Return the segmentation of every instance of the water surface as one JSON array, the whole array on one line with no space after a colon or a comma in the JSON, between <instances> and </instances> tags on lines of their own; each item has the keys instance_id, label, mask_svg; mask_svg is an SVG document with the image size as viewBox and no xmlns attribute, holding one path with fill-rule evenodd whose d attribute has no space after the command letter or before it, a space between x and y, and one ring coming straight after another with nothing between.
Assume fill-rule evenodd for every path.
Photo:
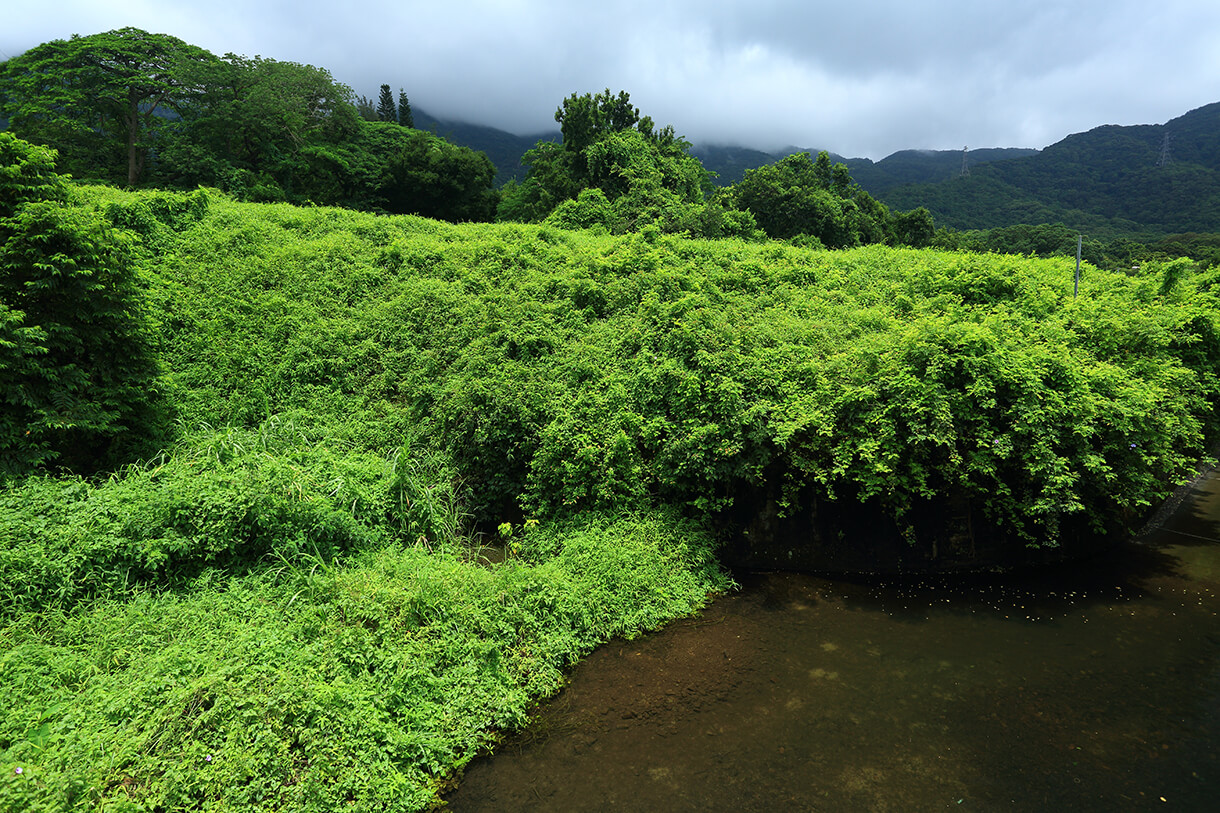
<instances>
[{"instance_id":1,"label":"water surface","mask_svg":"<svg viewBox=\"0 0 1220 813\"><path fill-rule=\"evenodd\" d=\"M1144 543L1124 546L1102 558L1050 571L1006 577L865 583L780 573L738 575L743 589L719 598L702 613L646 638L604 646L575 669L569 687L540 709L530 728L471 766L449 805L456 811L778 811L1069 810L1074 811L1213 810L1220 788L1220 477L1202 481Z\"/></svg>"}]
</instances>

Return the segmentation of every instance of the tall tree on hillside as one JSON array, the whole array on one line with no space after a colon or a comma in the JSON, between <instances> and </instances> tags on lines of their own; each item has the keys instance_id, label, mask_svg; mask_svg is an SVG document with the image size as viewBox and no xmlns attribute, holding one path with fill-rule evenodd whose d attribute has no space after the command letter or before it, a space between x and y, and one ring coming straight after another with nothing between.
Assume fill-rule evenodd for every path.
<instances>
[{"instance_id":1,"label":"tall tree on hillside","mask_svg":"<svg viewBox=\"0 0 1220 813\"><path fill-rule=\"evenodd\" d=\"M375 105L369 97L361 95L356 98L355 103L357 111L361 118L367 121L379 121Z\"/></svg>"},{"instance_id":2,"label":"tall tree on hillside","mask_svg":"<svg viewBox=\"0 0 1220 813\"><path fill-rule=\"evenodd\" d=\"M389 84L381 84L377 110L378 118L382 121L396 122L398 118L393 96Z\"/></svg>"},{"instance_id":3,"label":"tall tree on hillside","mask_svg":"<svg viewBox=\"0 0 1220 813\"><path fill-rule=\"evenodd\" d=\"M309 65L228 54L205 78L206 91L199 103L188 109L179 137L166 144L160 160L175 184L190 187L199 183L220 185L239 196L262 200L293 199L299 185L319 175L320 165L346 161L334 155L335 148L353 138L361 123L350 88L336 82L327 70Z\"/></svg>"},{"instance_id":4,"label":"tall tree on hillside","mask_svg":"<svg viewBox=\"0 0 1220 813\"><path fill-rule=\"evenodd\" d=\"M125 183L136 186L143 178L157 131L172 124L165 112L178 113L202 92L195 79L200 66L217 62L211 53L173 37L129 27L100 34L46 42L0 65L0 110L11 119L10 128L22 138L59 149L68 170L78 174L101 172L118 176L118 166L125 166ZM100 155L110 166L95 166Z\"/></svg>"},{"instance_id":5,"label":"tall tree on hillside","mask_svg":"<svg viewBox=\"0 0 1220 813\"><path fill-rule=\"evenodd\" d=\"M885 205L875 200L853 182L848 169L844 164L831 164L828 153L822 151L814 160L807 152L790 155L773 164L745 171L745 177L730 190L738 206L752 213L760 227L772 238L789 239L801 236L814 237L828 248L841 248L864 244L897 241L894 217ZM930 217L924 209L921 213L913 213L902 222L903 239L922 245L929 239Z\"/></svg>"},{"instance_id":6,"label":"tall tree on hillside","mask_svg":"<svg viewBox=\"0 0 1220 813\"><path fill-rule=\"evenodd\" d=\"M398 121L400 125L410 128L414 128L414 123L413 116L407 96L401 87L398 96Z\"/></svg>"},{"instance_id":7,"label":"tall tree on hillside","mask_svg":"<svg viewBox=\"0 0 1220 813\"><path fill-rule=\"evenodd\" d=\"M752 236L757 227L748 215L727 205L727 199L708 200L711 178L697 159L689 154L689 143L677 136L671 126L655 129L652 119L639 113L624 90L613 96L608 89L599 94L570 95L554 114L563 134L562 144L542 140L522 158L530 167L525 181L504 186L497 215L502 220L537 221L545 218L561 227L586 228L595 223L615 231L631 231L653 226L667 232L687 232L709 237Z\"/></svg>"}]
</instances>

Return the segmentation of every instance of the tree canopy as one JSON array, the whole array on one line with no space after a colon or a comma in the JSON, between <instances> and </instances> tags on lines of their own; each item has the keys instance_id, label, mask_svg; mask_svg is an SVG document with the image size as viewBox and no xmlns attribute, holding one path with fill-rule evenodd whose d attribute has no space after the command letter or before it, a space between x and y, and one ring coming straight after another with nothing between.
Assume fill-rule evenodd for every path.
<instances>
[{"instance_id":1,"label":"tree canopy","mask_svg":"<svg viewBox=\"0 0 1220 813\"><path fill-rule=\"evenodd\" d=\"M198 98L203 89L196 83L197 69L217 62L213 54L168 35L152 33L129 27L109 32L46 42L0 65L0 108L10 119L10 127L19 134L59 149L70 172L118 179L116 163L121 155L127 185L137 185L144 179L149 155L159 131L171 116L181 115L184 106Z\"/></svg>"},{"instance_id":2,"label":"tree canopy","mask_svg":"<svg viewBox=\"0 0 1220 813\"><path fill-rule=\"evenodd\" d=\"M389 84L382 84L380 87L379 98L377 108L377 113L379 120L396 122L398 119L398 112L394 101L394 97Z\"/></svg>"},{"instance_id":3,"label":"tree canopy","mask_svg":"<svg viewBox=\"0 0 1220 813\"><path fill-rule=\"evenodd\" d=\"M634 231L652 224L667 232L687 231L709 237L753 235L756 230L752 219L743 212L730 212L724 197L709 197L712 187L709 175L698 160L689 153L690 145L668 126L657 131L651 118L640 114L624 90L615 95L607 89L598 94L570 95L555 112L555 121L561 125L562 143L541 141L522 158L530 168L524 182L505 186L498 214L499 219L534 222L549 218L557 225L601 226L613 232Z\"/></svg>"},{"instance_id":4,"label":"tree canopy","mask_svg":"<svg viewBox=\"0 0 1220 813\"><path fill-rule=\"evenodd\" d=\"M783 239L812 239L829 248L843 248L866 244L880 243L925 246L935 236L931 216L925 209L919 209L897 216L853 182L848 168L842 162L832 165L827 152L821 151L815 160L807 152L790 155L773 164L746 171L742 180L730 189L737 205L751 213L769 237Z\"/></svg>"},{"instance_id":5,"label":"tree canopy","mask_svg":"<svg viewBox=\"0 0 1220 813\"><path fill-rule=\"evenodd\" d=\"M222 59L173 37L127 28L105 33L48 42L0 66L0 113L9 117L12 131L26 140L58 149L58 168L73 175L119 183L190 188L200 185L217 187L244 200L304 202L461 220L491 219L495 209L494 170L486 156L427 133L406 136L413 123L405 92L400 90L397 106L388 84L382 85L377 106L337 81L323 67L228 53ZM383 123L406 124L400 134L379 129Z\"/></svg>"},{"instance_id":6,"label":"tree canopy","mask_svg":"<svg viewBox=\"0 0 1220 813\"><path fill-rule=\"evenodd\" d=\"M85 472L127 461L151 450L146 444L156 437L162 417L156 407L158 371L143 311L143 297L126 243L97 212L69 204L64 179L53 171L55 153L0 131L0 380L6 382L0 406L0 479L51 464Z\"/></svg>"}]
</instances>

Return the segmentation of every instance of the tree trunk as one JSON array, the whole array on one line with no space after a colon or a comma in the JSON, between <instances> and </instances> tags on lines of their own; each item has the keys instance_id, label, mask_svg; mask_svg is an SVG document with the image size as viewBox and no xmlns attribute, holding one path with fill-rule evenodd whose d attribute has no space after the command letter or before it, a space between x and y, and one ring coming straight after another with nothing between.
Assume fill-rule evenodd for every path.
<instances>
[{"instance_id":1,"label":"tree trunk","mask_svg":"<svg viewBox=\"0 0 1220 813\"><path fill-rule=\"evenodd\" d=\"M133 187L139 182L143 167L143 158L138 146L139 126L139 100L133 87L129 92L127 115L128 145L128 172L127 185Z\"/></svg>"}]
</instances>

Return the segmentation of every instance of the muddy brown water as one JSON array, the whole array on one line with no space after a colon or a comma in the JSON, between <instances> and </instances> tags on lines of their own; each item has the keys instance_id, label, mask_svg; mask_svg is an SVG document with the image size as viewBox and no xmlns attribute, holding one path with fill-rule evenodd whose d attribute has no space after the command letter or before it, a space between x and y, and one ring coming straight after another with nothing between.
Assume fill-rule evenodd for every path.
<instances>
[{"instance_id":1,"label":"muddy brown water","mask_svg":"<svg viewBox=\"0 0 1220 813\"><path fill-rule=\"evenodd\" d=\"M701 614L634 641L616 641L596 651L575 669L567 689L539 708L529 728L470 765L448 804L453 811L1111 811L1220 809L1220 478L1214 473L1197 485L1149 537L1091 561L1047 571L1002 577L875 582L843 581L789 573L737 574L741 589L716 599Z\"/></svg>"}]
</instances>

